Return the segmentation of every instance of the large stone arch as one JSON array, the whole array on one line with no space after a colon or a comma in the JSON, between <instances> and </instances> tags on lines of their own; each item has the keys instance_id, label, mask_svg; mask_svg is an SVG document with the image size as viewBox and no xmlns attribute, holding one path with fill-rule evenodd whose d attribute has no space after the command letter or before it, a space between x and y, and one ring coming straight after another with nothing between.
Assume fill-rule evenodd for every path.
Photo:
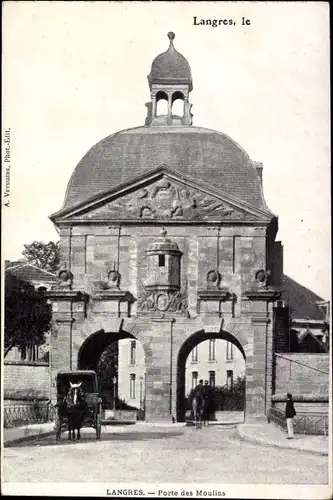
<instances>
[{"instance_id":1,"label":"large stone arch","mask_svg":"<svg viewBox=\"0 0 333 500\"><path fill-rule=\"evenodd\" d=\"M210 339L219 339L229 341L239 349L242 354L245 361L246 369L246 375L247 373L247 368L251 363L251 359L252 347L251 343L248 339L248 334L245 330L237 331L237 336L228 331L223 330L217 331L206 331L205 329L201 329L188 336L179 349L177 359L177 396L176 405L177 421L184 421L185 417L185 367L187 358L193 348L200 343ZM249 364L247 361L247 357L249 357Z\"/></svg>"},{"instance_id":2,"label":"large stone arch","mask_svg":"<svg viewBox=\"0 0 333 500\"><path fill-rule=\"evenodd\" d=\"M136 322L125 321L122 319L112 319L102 323L92 322L87 325L87 327L82 330L75 349L76 359L76 364L74 359L73 365L77 364L77 369L89 369L82 366L85 365L91 365L91 362L87 363L82 362L82 357L88 356L86 357L89 358L89 349L90 351L92 348L93 356L90 355L91 358L97 357L97 353L101 354L108 346L112 342L125 339L133 339L139 341L144 351L145 361L147 363L147 356L149 359L150 352L142 335L143 329Z\"/></svg>"},{"instance_id":3,"label":"large stone arch","mask_svg":"<svg viewBox=\"0 0 333 500\"><path fill-rule=\"evenodd\" d=\"M103 351L113 342L125 339L129 339L131 338L137 340L135 336L127 331L113 332L105 331L103 328L89 335L82 343L79 349L77 359L77 369L81 370L84 369L90 369L95 370L98 361Z\"/></svg>"},{"instance_id":4,"label":"large stone arch","mask_svg":"<svg viewBox=\"0 0 333 500\"><path fill-rule=\"evenodd\" d=\"M116 386L100 385L101 379L99 382L99 388L102 392L106 402L110 402L115 394L127 404L141 409L145 395L146 347L138 337L139 330L132 328L128 328L133 331L128 331L121 328L118 331L107 331L104 329L100 329L92 333L85 338L78 350L77 355L77 369L82 370L93 370L98 372L98 364L102 354L112 342L117 342L116 352L117 360L116 374L117 378ZM132 339L137 341L135 349L135 359L134 364L130 365L131 345L122 344L118 341ZM134 387L134 391L132 395L132 383Z\"/></svg>"}]
</instances>

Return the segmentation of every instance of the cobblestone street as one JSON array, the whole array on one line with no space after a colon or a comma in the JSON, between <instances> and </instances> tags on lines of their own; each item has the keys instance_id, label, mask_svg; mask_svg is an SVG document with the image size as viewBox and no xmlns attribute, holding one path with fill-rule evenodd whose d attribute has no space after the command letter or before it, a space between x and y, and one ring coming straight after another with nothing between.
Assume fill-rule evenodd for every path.
<instances>
[{"instance_id":1,"label":"cobblestone street","mask_svg":"<svg viewBox=\"0 0 333 500\"><path fill-rule=\"evenodd\" d=\"M67 442L67 434L63 434L61 442L56 443L54 436L4 449L3 478L4 482L49 483L91 482L130 483L167 483L254 484L327 484L328 478L328 457L299 451L254 444L240 439L235 426L212 426L202 429L176 426L167 428L138 424L133 426L107 427L102 428L102 440L96 441L93 429L83 429L81 442Z\"/></svg>"}]
</instances>

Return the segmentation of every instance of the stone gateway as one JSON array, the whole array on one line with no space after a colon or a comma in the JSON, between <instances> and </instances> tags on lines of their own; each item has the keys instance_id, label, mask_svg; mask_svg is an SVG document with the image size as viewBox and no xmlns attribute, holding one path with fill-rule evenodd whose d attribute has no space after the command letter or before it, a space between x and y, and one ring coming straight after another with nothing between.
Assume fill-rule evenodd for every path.
<instances>
[{"instance_id":1,"label":"stone gateway","mask_svg":"<svg viewBox=\"0 0 333 500\"><path fill-rule=\"evenodd\" d=\"M251 160L247 153L231 138L214 130L193 126L189 95L192 89L192 76L188 60L174 48L174 33L168 33L169 49L154 59L148 79L151 97L144 126L121 131L107 137L91 148L76 167L69 181L62 209L50 217L59 230L61 241L61 268L57 285L48 294L53 306L54 325L51 360L53 400L55 396L55 378L58 370L95 369L101 353L113 341L128 338L137 339L143 346L145 357L146 420L185 420L185 365L188 354L195 345L207 339L218 338L230 341L241 351L246 363L246 422L264 417L271 401L274 317L273 306L280 295L281 267L281 243L275 241L278 227L277 218L265 204L262 185L262 164ZM182 114L174 114L174 103L181 100ZM161 114L161 100L166 103Z\"/></svg>"}]
</instances>

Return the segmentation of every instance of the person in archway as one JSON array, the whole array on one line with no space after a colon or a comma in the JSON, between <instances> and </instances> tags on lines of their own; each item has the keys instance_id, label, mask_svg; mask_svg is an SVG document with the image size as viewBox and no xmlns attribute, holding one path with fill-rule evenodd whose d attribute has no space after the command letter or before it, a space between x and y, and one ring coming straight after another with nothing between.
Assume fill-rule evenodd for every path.
<instances>
[{"instance_id":1,"label":"person in archway","mask_svg":"<svg viewBox=\"0 0 333 500\"><path fill-rule=\"evenodd\" d=\"M199 383L194 389L193 393L193 397L198 396L200 397L203 402L204 396L204 390L203 379L201 379L200 378Z\"/></svg>"},{"instance_id":2,"label":"person in archway","mask_svg":"<svg viewBox=\"0 0 333 500\"><path fill-rule=\"evenodd\" d=\"M287 401L286 405L285 414L287 424L287 428L288 434L287 439L293 439L294 436L293 419L296 414L292 397L292 394L288 393L287 394Z\"/></svg>"},{"instance_id":3,"label":"person in archway","mask_svg":"<svg viewBox=\"0 0 333 500\"><path fill-rule=\"evenodd\" d=\"M199 405L199 408L202 408L204 404L204 390L203 379L199 379L199 384L194 388L193 393L192 404L193 406L193 400L196 400L198 405Z\"/></svg>"},{"instance_id":4,"label":"person in archway","mask_svg":"<svg viewBox=\"0 0 333 500\"><path fill-rule=\"evenodd\" d=\"M204 405L204 420L208 423L210 419L213 412L214 393L213 388L209 383L208 380L205 380L205 383L203 387Z\"/></svg>"}]
</instances>

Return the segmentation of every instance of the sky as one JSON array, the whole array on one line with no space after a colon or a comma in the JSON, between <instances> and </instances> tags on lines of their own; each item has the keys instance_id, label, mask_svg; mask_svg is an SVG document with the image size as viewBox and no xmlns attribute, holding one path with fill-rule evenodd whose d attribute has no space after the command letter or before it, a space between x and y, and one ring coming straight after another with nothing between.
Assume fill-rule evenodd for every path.
<instances>
[{"instance_id":1,"label":"sky","mask_svg":"<svg viewBox=\"0 0 333 500\"><path fill-rule=\"evenodd\" d=\"M8 2L3 3L3 135L10 127L10 162L3 162L3 177L10 164L10 196L2 199L3 235L2 242L4 259L15 260L22 257L23 245L36 240L58 240L58 235L48 216L61 208L69 179L77 163L95 143L118 130L143 125L146 114L145 104L150 99L147 79L153 59L168 48L167 31L176 33L175 48L187 58L191 67L194 87L190 95L194 125L218 130L230 136L247 151L252 160L263 162L263 184L266 204L280 218L277 238L284 244L284 272L325 299L331 296L330 218L329 51L329 19L328 4L323 2L235 2ZM194 25L194 15L199 19L232 19L236 25ZM242 17L250 20L250 25L242 26ZM10 207L4 206L9 197Z\"/></svg>"}]
</instances>

